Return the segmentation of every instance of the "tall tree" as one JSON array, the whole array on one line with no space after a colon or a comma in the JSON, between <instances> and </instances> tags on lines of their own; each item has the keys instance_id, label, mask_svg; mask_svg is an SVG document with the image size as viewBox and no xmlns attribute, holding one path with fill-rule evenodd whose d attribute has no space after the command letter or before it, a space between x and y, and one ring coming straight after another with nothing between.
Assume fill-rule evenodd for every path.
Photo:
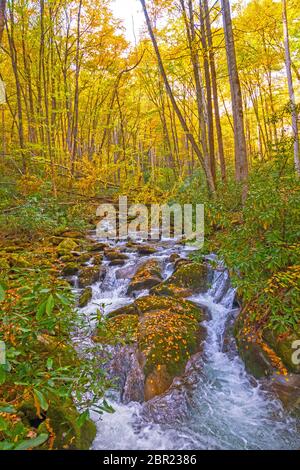
<instances>
[{"instance_id":1,"label":"tall tree","mask_svg":"<svg viewBox=\"0 0 300 470\"><path fill-rule=\"evenodd\" d=\"M167 77L161 56L158 46L156 38L154 34L150 19L146 5L145 0L140 0L144 13L149 33L155 52L160 72L162 76L165 85L166 91L169 97L175 112L182 127L192 147L200 162L205 174L207 183L208 189L211 193L215 193L215 185L210 166L205 158L204 158L200 148L196 141L194 136L189 128L188 124L181 111L178 105L173 93Z\"/></svg>"},{"instance_id":2,"label":"tall tree","mask_svg":"<svg viewBox=\"0 0 300 470\"><path fill-rule=\"evenodd\" d=\"M220 115L218 94L217 77L215 61L213 45L212 31L211 30L210 14L208 6L208 0L203 0L204 13L206 28L207 40L208 46L211 77L214 106L215 121L217 137L219 157L220 163L222 181L226 181L226 166L225 161L223 139L221 123Z\"/></svg>"},{"instance_id":3,"label":"tall tree","mask_svg":"<svg viewBox=\"0 0 300 470\"><path fill-rule=\"evenodd\" d=\"M284 36L285 58L286 71L288 84L289 95L291 108L292 120L292 125L294 144L294 159L295 169L298 176L300 176L300 171L299 148L299 134L298 123L297 110L294 91L293 81L291 69L291 58L289 40L289 33L287 15L287 11L286 0L282 0L282 13Z\"/></svg>"},{"instance_id":4,"label":"tall tree","mask_svg":"<svg viewBox=\"0 0 300 470\"><path fill-rule=\"evenodd\" d=\"M248 165L246 144L243 117L243 112L241 88L237 67L234 38L233 35L232 23L229 0L221 0L223 23L225 37L227 61L230 85L232 105L232 109L234 128L235 158L235 163L236 177L237 181L246 181L248 177ZM247 187L244 183L244 198L246 195Z\"/></svg>"},{"instance_id":5,"label":"tall tree","mask_svg":"<svg viewBox=\"0 0 300 470\"><path fill-rule=\"evenodd\" d=\"M1 46L2 38L5 26L5 14L6 4L6 0L0 0L0 44Z\"/></svg>"}]
</instances>

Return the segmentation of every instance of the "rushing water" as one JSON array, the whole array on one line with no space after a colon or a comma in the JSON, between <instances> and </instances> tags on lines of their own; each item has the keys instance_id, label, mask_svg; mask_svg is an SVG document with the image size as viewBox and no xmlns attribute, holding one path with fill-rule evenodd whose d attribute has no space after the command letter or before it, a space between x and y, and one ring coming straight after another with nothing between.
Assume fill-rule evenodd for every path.
<instances>
[{"instance_id":1,"label":"rushing water","mask_svg":"<svg viewBox=\"0 0 300 470\"><path fill-rule=\"evenodd\" d=\"M124 406L113 394L111 402L115 410L115 414L106 414L100 419L98 415L90 412L98 427L98 433L93 445L93 449L152 449L157 450L192 449L297 449L300 445L300 436L295 422L283 409L280 401L262 389L260 384L246 373L243 363L233 347L223 347L231 340L226 337L229 322L238 314L233 308L235 293L230 284L228 272L220 265L213 273L213 278L210 289L204 294L191 297L192 301L207 308L210 317L205 323L207 333L203 353L195 359L198 371L196 383L188 393L184 390L185 385L181 385L182 400L186 400L186 411L174 421L173 416L168 422L168 414L164 416L163 424L154 423L149 414L149 404L130 403ZM107 262L108 271L104 282L93 285L93 300L82 311L87 321L98 305L102 305L107 313L134 300L125 294L129 283L129 278L121 279L116 276L121 267L109 267ZM187 249L170 242L161 244L158 252L150 256L141 258L135 253L128 253L130 257L124 267L133 273L139 262L149 259L159 259L163 262L165 279L172 274L173 265L167 261L171 253L178 253L183 257L187 255ZM158 400L154 401L153 406L166 406ZM146 290L139 295L147 295Z\"/></svg>"}]
</instances>

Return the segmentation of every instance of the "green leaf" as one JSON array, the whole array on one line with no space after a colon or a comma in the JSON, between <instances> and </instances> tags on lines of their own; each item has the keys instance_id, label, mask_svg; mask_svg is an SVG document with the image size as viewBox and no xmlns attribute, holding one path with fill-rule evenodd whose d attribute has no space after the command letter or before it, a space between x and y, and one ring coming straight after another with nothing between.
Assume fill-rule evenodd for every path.
<instances>
[{"instance_id":1,"label":"green leaf","mask_svg":"<svg viewBox=\"0 0 300 470\"><path fill-rule=\"evenodd\" d=\"M39 391L35 389L34 391L34 395L35 395L41 407L44 411L47 411L49 406L47 401L45 397L42 392Z\"/></svg>"},{"instance_id":2,"label":"green leaf","mask_svg":"<svg viewBox=\"0 0 300 470\"><path fill-rule=\"evenodd\" d=\"M5 298L5 291L2 285L0 283L0 302L2 302Z\"/></svg>"},{"instance_id":3,"label":"green leaf","mask_svg":"<svg viewBox=\"0 0 300 470\"><path fill-rule=\"evenodd\" d=\"M45 314L47 301L42 302L39 306L38 305L36 316L37 320L40 321L44 315Z\"/></svg>"},{"instance_id":4,"label":"green leaf","mask_svg":"<svg viewBox=\"0 0 300 470\"><path fill-rule=\"evenodd\" d=\"M52 358L48 358L47 361L47 365L46 363L47 368L49 371L53 369L53 360Z\"/></svg>"},{"instance_id":5,"label":"green leaf","mask_svg":"<svg viewBox=\"0 0 300 470\"><path fill-rule=\"evenodd\" d=\"M8 423L4 418L0 416L0 432L5 431L6 431L8 427Z\"/></svg>"},{"instance_id":6,"label":"green leaf","mask_svg":"<svg viewBox=\"0 0 300 470\"><path fill-rule=\"evenodd\" d=\"M46 312L49 316L51 315L54 308L55 302L54 303L54 298L52 294L50 294L46 303Z\"/></svg>"},{"instance_id":7,"label":"green leaf","mask_svg":"<svg viewBox=\"0 0 300 470\"><path fill-rule=\"evenodd\" d=\"M76 421L78 426L81 428L86 421L89 417L89 411L87 410L81 414L77 419Z\"/></svg>"},{"instance_id":8,"label":"green leaf","mask_svg":"<svg viewBox=\"0 0 300 470\"><path fill-rule=\"evenodd\" d=\"M19 443L15 446L14 450L26 450L30 448L34 448L39 446L43 444L48 438L49 437L48 434L44 433L42 434L41 434L35 438L23 441Z\"/></svg>"},{"instance_id":9,"label":"green leaf","mask_svg":"<svg viewBox=\"0 0 300 470\"><path fill-rule=\"evenodd\" d=\"M7 406L0 406L0 413L16 413L17 410L13 407L9 405Z\"/></svg>"},{"instance_id":10,"label":"green leaf","mask_svg":"<svg viewBox=\"0 0 300 470\"><path fill-rule=\"evenodd\" d=\"M1 441L0 444L0 450L9 450L13 449L14 445L12 442L5 441Z\"/></svg>"}]
</instances>

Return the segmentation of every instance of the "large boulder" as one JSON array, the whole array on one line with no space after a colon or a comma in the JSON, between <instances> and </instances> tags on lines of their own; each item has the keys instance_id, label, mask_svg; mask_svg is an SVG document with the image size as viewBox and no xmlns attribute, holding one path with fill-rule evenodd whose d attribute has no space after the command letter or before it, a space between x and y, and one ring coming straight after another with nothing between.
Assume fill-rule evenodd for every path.
<instances>
[{"instance_id":1,"label":"large boulder","mask_svg":"<svg viewBox=\"0 0 300 470\"><path fill-rule=\"evenodd\" d=\"M136 348L136 356L144 375L144 399L149 400L155 396L164 392L169 388L175 376L182 373L190 356L200 349L200 342L204 337L200 338L201 325L199 323L205 319L205 313L192 302L180 299L158 296L146 296L138 299L132 304L110 313L104 329L102 324L96 333L94 339L99 342L112 344L125 343ZM136 371L132 377L141 377L140 373Z\"/></svg>"},{"instance_id":2,"label":"large boulder","mask_svg":"<svg viewBox=\"0 0 300 470\"><path fill-rule=\"evenodd\" d=\"M138 269L136 273L133 277L129 285L127 293L130 294L133 292L142 290L149 289L158 284L161 283L162 279L161 270L159 262L155 260L149 260L142 265Z\"/></svg>"},{"instance_id":3,"label":"large boulder","mask_svg":"<svg viewBox=\"0 0 300 470\"><path fill-rule=\"evenodd\" d=\"M71 253L69 252L75 251L78 247L78 246L77 242L72 239L68 238L66 238L58 245L57 249L57 253L61 256L67 255Z\"/></svg>"},{"instance_id":4,"label":"large boulder","mask_svg":"<svg viewBox=\"0 0 300 470\"><path fill-rule=\"evenodd\" d=\"M100 277L100 271L99 266L94 266L92 267L85 267L80 271L78 279L79 286L80 288L84 288L93 284L98 281L99 281Z\"/></svg>"},{"instance_id":5,"label":"large boulder","mask_svg":"<svg viewBox=\"0 0 300 470\"><path fill-rule=\"evenodd\" d=\"M187 261L185 260L178 264L173 274L165 281L151 289L151 294L176 297L187 297L193 294L205 292L208 288L208 268L206 264L202 263Z\"/></svg>"},{"instance_id":6,"label":"large boulder","mask_svg":"<svg viewBox=\"0 0 300 470\"><path fill-rule=\"evenodd\" d=\"M298 343L298 350L300 350L300 322L298 326L294 331L290 331L284 334L280 334L274 330L266 327L263 331L263 338L274 351L281 359L288 371L293 373L300 374L300 361L295 359L294 356L296 356L296 348L293 346ZM300 354L298 356L300 359Z\"/></svg>"}]
</instances>

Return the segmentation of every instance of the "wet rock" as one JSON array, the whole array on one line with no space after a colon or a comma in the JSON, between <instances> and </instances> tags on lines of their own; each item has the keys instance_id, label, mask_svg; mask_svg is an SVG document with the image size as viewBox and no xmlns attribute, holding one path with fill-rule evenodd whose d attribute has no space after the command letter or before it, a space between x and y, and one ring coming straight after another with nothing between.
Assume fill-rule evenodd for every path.
<instances>
[{"instance_id":1,"label":"wet rock","mask_svg":"<svg viewBox=\"0 0 300 470\"><path fill-rule=\"evenodd\" d=\"M173 263L174 263L178 260L181 259L180 255L176 253L174 253L169 257L169 261Z\"/></svg>"},{"instance_id":2,"label":"wet rock","mask_svg":"<svg viewBox=\"0 0 300 470\"><path fill-rule=\"evenodd\" d=\"M99 281L100 277L100 272L99 267L85 267L80 271L78 279L79 285L80 288L84 288L93 284L98 281Z\"/></svg>"},{"instance_id":3,"label":"wet rock","mask_svg":"<svg viewBox=\"0 0 300 470\"><path fill-rule=\"evenodd\" d=\"M185 261L177 266L172 276L165 281L151 289L151 293L157 295L181 297L187 297L193 294L205 292L208 288L208 268L205 263L187 262Z\"/></svg>"},{"instance_id":4,"label":"wet rock","mask_svg":"<svg viewBox=\"0 0 300 470\"><path fill-rule=\"evenodd\" d=\"M300 324L297 329L288 333L284 334L280 334L273 330L266 328L264 329L263 334L264 339L281 359L289 371L295 373L300 374L300 364L297 364L298 361L292 360L295 352L293 345L296 341L300 341Z\"/></svg>"},{"instance_id":5,"label":"wet rock","mask_svg":"<svg viewBox=\"0 0 300 470\"><path fill-rule=\"evenodd\" d=\"M124 254L117 250L106 250L105 252L105 256L108 260L112 261L117 260L128 260L128 255Z\"/></svg>"},{"instance_id":6,"label":"wet rock","mask_svg":"<svg viewBox=\"0 0 300 470\"><path fill-rule=\"evenodd\" d=\"M129 265L125 267L117 270L116 273L116 278L119 279L125 279L132 278L136 270L136 265Z\"/></svg>"},{"instance_id":7,"label":"wet rock","mask_svg":"<svg viewBox=\"0 0 300 470\"><path fill-rule=\"evenodd\" d=\"M110 261L109 265L112 266L121 266L125 264L126 262L126 260L124 259L115 259L111 261Z\"/></svg>"},{"instance_id":8,"label":"wet rock","mask_svg":"<svg viewBox=\"0 0 300 470\"><path fill-rule=\"evenodd\" d=\"M87 253L82 253L77 259L76 261L80 264L84 264L89 262L92 257L91 254Z\"/></svg>"},{"instance_id":9,"label":"wet rock","mask_svg":"<svg viewBox=\"0 0 300 470\"><path fill-rule=\"evenodd\" d=\"M141 403L145 401L144 392L144 383L145 379L143 371L140 365L137 357L136 352L133 352L130 357L129 366L129 370L127 371L125 383L123 390L122 397L122 402L126 404L133 401Z\"/></svg>"},{"instance_id":10,"label":"wet rock","mask_svg":"<svg viewBox=\"0 0 300 470\"><path fill-rule=\"evenodd\" d=\"M65 276L71 276L77 274L79 270L78 264L74 263L67 263L62 270L62 275Z\"/></svg>"},{"instance_id":11,"label":"wet rock","mask_svg":"<svg viewBox=\"0 0 300 470\"><path fill-rule=\"evenodd\" d=\"M142 265L137 271L133 277L129 285L127 293L130 295L132 292L147 289L149 289L158 284L162 281L161 269L158 261L154 260L149 260Z\"/></svg>"},{"instance_id":12,"label":"wet rock","mask_svg":"<svg viewBox=\"0 0 300 470\"><path fill-rule=\"evenodd\" d=\"M129 403L130 401L143 402L144 400L144 375L138 360L136 347L127 345L128 346L119 346L115 348L112 360L109 362L108 369L108 376L116 385L120 392L121 398L124 403Z\"/></svg>"},{"instance_id":13,"label":"wet rock","mask_svg":"<svg viewBox=\"0 0 300 470\"><path fill-rule=\"evenodd\" d=\"M99 265L101 264L103 260L103 256L100 254L98 254L94 256L92 262L93 260L93 264L95 265Z\"/></svg>"},{"instance_id":14,"label":"wet rock","mask_svg":"<svg viewBox=\"0 0 300 470\"><path fill-rule=\"evenodd\" d=\"M82 308L84 307L91 301L93 293L91 287L86 287L80 296L78 303L79 307Z\"/></svg>"},{"instance_id":15,"label":"wet rock","mask_svg":"<svg viewBox=\"0 0 300 470\"><path fill-rule=\"evenodd\" d=\"M154 397L145 403L143 406L142 414L145 420L160 424L174 424L182 421L188 417L193 395L193 391L199 382L202 365L202 357L201 353L196 353L188 362L184 374L180 377L175 377L172 383L164 393Z\"/></svg>"},{"instance_id":16,"label":"wet rock","mask_svg":"<svg viewBox=\"0 0 300 470\"><path fill-rule=\"evenodd\" d=\"M270 360L260 344L254 341L249 341L245 338L237 339L237 345L239 354L245 363L245 367L248 373L252 374L257 379L273 375L274 369Z\"/></svg>"},{"instance_id":17,"label":"wet rock","mask_svg":"<svg viewBox=\"0 0 300 470\"><path fill-rule=\"evenodd\" d=\"M88 247L88 251L93 252L99 251L100 252L104 251L108 246L106 243L98 242L100 243L96 243L92 244Z\"/></svg>"},{"instance_id":18,"label":"wet rock","mask_svg":"<svg viewBox=\"0 0 300 470\"><path fill-rule=\"evenodd\" d=\"M146 256L144 255L149 255L153 254L157 252L157 249L155 247L148 245L144 245L144 244L142 245L137 245L137 252L141 255Z\"/></svg>"},{"instance_id":19,"label":"wet rock","mask_svg":"<svg viewBox=\"0 0 300 470\"><path fill-rule=\"evenodd\" d=\"M293 411L298 411L300 416L300 374L289 374L286 376L274 374L271 378L263 382L264 387L268 390L276 394L283 404L286 409Z\"/></svg>"},{"instance_id":20,"label":"wet rock","mask_svg":"<svg viewBox=\"0 0 300 470\"><path fill-rule=\"evenodd\" d=\"M60 256L62 256L70 254L70 252L74 251L78 247L77 243L73 240L68 238L65 238L59 245L58 244L57 251Z\"/></svg>"},{"instance_id":21,"label":"wet rock","mask_svg":"<svg viewBox=\"0 0 300 470\"><path fill-rule=\"evenodd\" d=\"M170 385L172 384L173 378L167 369L166 365L159 365L148 375L145 384L145 399L146 401L150 400L154 397L162 394L169 389Z\"/></svg>"}]
</instances>

